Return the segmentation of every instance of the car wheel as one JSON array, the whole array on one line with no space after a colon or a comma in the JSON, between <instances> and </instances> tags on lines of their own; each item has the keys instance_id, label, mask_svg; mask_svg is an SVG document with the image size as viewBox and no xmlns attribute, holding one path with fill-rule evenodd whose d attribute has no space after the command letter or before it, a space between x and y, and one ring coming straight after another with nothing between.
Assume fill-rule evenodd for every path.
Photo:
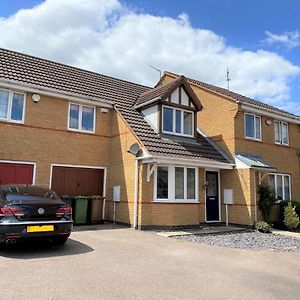
<instances>
[{"instance_id":1,"label":"car wheel","mask_svg":"<svg viewBox=\"0 0 300 300\"><path fill-rule=\"evenodd\" d=\"M67 237L63 236L64 237L54 237L52 240L55 245L64 245L68 239L68 235Z\"/></svg>"}]
</instances>

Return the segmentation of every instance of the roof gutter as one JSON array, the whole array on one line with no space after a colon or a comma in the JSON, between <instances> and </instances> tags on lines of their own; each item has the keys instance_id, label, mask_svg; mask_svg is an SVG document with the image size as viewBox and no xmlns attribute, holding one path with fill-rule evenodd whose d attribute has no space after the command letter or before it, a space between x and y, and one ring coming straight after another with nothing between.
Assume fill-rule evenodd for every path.
<instances>
[{"instance_id":1,"label":"roof gutter","mask_svg":"<svg viewBox=\"0 0 300 300\"><path fill-rule=\"evenodd\" d=\"M63 92L55 89L47 88L36 85L29 84L17 81L9 80L0 78L0 87L19 90L19 91L36 93L52 97L55 97L71 101L78 102L91 105L98 106L106 108L113 108L113 103L99 99L100 98L93 97L72 93Z\"/></svg>"},{"instance_id":2,"label":"roof gutter","mask_svg":"<svg viewBox=\"0 0 300 300\"><path fill-rule=\"evenodd\" d=\"M288 123L300 124L300 116L299 118L295 117L295 118L287 116L289 115L287 114L281 113L272 111L272 110L267 108L261 107L258 108L257 106L250 104L246 103L248 104L242 103L237 101L238 104L240 104L241 109L246 110L249 112L255 113L269 117L276 119L279 119L283 121L290 122Z\"/></svg>"},{"instance_id":3,"label":"roof gutter","mask_svg":"<svg viewBox=\"0 0 300 300\"><path fill-rule=\"evenodd\" d=\"M226 169L233 169L236 165L232 163L222 163L222 162L198 159L194 159L176 158L172 157L172 158L161 156L155 156L149 155L151 156L138 157L137 159L142 161L142 163L147 163L168 164L181 164L189 166L194 166L207 168Z\"/></svg>"}]
</instances>

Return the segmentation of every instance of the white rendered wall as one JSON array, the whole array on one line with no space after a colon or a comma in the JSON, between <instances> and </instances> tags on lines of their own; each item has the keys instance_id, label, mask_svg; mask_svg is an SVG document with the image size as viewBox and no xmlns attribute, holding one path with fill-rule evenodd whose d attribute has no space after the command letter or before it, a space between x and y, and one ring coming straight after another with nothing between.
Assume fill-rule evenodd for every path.
<instances>
[{"instance_id":1,"label":"white rendered wall","mask_svg":"<svg viewBox=\"0 0 300 300\"><path fill-rule=\"evenodd\" d=\"M181 89L181 104L184 105L189 106L189 98L186 93L184 89L182 87Z\"/></svg>"},{"instance_id":2,"label":"white rendered wall","mask_svg":"<svg viewBox=\"0 0 300 300\"><path fill-rule=\"evenodd\" d=\"M143 110L142 109L142 114L144 117L144 118L157 133L158 131L158 106L156 105L154 106L152 106Z\"/></svg>"}]
</instances>

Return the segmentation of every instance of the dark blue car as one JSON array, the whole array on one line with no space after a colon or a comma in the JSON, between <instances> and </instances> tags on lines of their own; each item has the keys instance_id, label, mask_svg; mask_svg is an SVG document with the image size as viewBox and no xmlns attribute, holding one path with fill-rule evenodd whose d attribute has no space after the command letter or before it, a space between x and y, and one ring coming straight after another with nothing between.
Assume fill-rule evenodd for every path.
<instances>
[{"instance_id":1,"label":"dark blue car","mask_svg":"<svg viewBox=\"0 0 300 300\"><path fill-rule=\"evenodd\" d=\"M46 188L28 185L0 185L0 243L12 244L21 239L39 239L43 238L50 239L57 245L63 245L67 240L70 235L73 226L72 215L72 208L60 199L58 195L53 191Z\"/></svg>"}]
</instances>

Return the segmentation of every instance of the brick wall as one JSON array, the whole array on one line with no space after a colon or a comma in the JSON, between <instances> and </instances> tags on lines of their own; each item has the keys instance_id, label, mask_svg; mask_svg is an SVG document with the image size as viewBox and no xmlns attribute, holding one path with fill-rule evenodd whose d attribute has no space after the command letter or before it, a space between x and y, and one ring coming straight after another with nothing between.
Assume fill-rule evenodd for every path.
<instances>
[{"instance_id":1,"label":"brick wall","mask_svg":"<svg viewBox=\"0 0 300 300\"><path fill-rule=\"evenodd\" d=\"M32 161L37 163L36 184L44 186L49 186L51 163L64 164L98 166L108 167L109 163L110 125L111 120L112 110L107 113L101 113L99 108L97 108L96 129L96 134L77 133L68 131L67 127L68 113L68 101L46 96L42 96L38 103L34 103L31 99L31 94L27 93L26 101L25 124L17 124L6 122L0 122L0 135L1 139L0 156L0 160Z\"/></svg>"},{"instance_id":2,"label":"brick wall","mask_svg":"<svg viewBox=\"0 0 300 300\"><path fill-rule=\"evenodd\" d=\"M135 187L135 160L133 155L128 152L131 145L139 142L130 130L120 115L115 110L112 114L111 129L112 138L110 139L109 154L108 180L107 189L106 212L106 220L114 221L114 219L113 186L120 186L120 202L115 204L115 221L122 223L133 224L134 191ZM142 145L140 145L141 149Z\"/></svg>"}]
</instances>

